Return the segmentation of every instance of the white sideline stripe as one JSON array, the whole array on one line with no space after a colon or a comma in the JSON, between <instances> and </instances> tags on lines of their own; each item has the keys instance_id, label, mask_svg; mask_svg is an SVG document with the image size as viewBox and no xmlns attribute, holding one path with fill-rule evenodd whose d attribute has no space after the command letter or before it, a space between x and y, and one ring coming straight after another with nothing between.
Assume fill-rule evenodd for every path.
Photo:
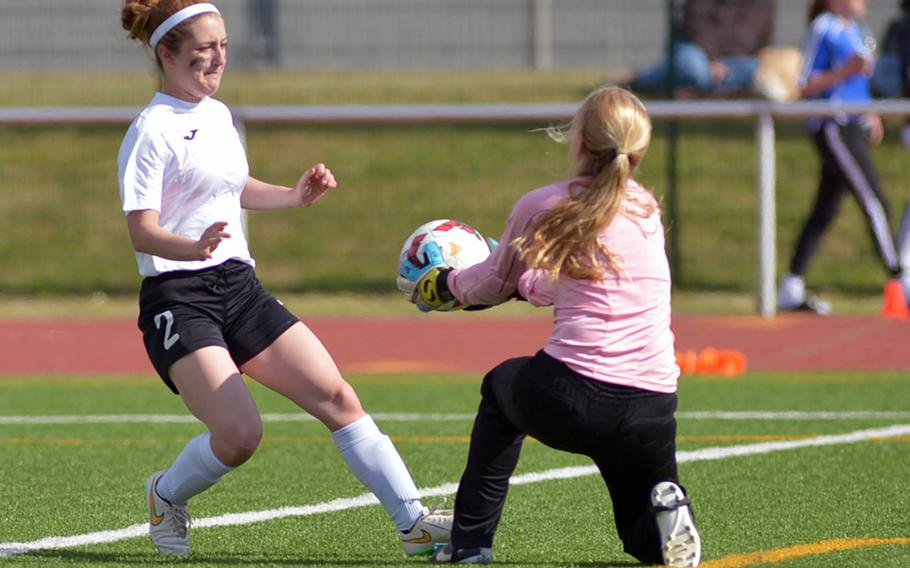
<instances>
[{"instance_id":1,"label":"white sideline stripe","mask_svg":"<svg viewBox=\"0 0 910 568\"><path fill-rule=\"evenodd\" d=\"M716 460L739 456L756 455L801 448L826 446L853 443L861 441L910 435L910 423L881 428L855 431L846 434L821 436L812 439L770 442L723 447L712 447L677 453L677 461L681 463ZM304 516L352 509L377 504L377 499L369 493L351 498L344 498L312 505L228 514L194 520L193 526L199 528L248 524L295 516ZM18 555L30 552L114 542L147 535L148 525L144 523L117 530L103 531L65 537L48 537L25 543L0 543L0 557ZM510 485L522 485L558 479L568 479L597 474L598 470L594 465L553 469L519 475L511 478ZM457 483L447 483L431 488L421 489L420 494L425 497L453 494L457 489Z\"/></svg>"},{"instance_id":2,"label":"white sideline stripe","mask_svg":"<svg viewBox=\"0 0 910 568\"><path fill-rule=\"evenodd\" d=\"M689 411L676 413L677 418L692 419L739 420L833 420L856 419L910 419L910 412L890 411Z\"/></svg>"},{"instance_id":3,"label":"white sideline stripe","mask_svg":"<svg viewBox=\"0 0 910 568\"><path fill-rule=\"evenodd\" d=\"M676 413L677 418L695 420L833 420L856 419L910 419L910 412L852 411L816 411L812 412L792 411L692 411ZM197 419L190 415L136 415L48 415L26 416L0 416L0 425L102 424L111 423L198 423ZM378 421L389 422L436 421L473 421L475 414L471 413L460 414L380 413L371 414ZM294 422L315 421L312 416L302 413L262 414L263 422Z\"/></svg>"},{"instance_id":4,"label":"white sideline stripe","mask_svg":"<svg viewBox=\"0 0 910 568\"><path fill-rule=\"evenodd\" d=\"M199 423L193 415L167 415L135 414L133 415L47 415L25 416L0 416L0 425L39 425L62 424L142 423ZM371 416L378 421L395 422L430 421L465 421L474 419L475 414L447 414L393 413L372 413ZM265 422L293 422L316 421L311 415L303 413L274 414L262 414L261 418Z\"/></svg>"}]
</instances>

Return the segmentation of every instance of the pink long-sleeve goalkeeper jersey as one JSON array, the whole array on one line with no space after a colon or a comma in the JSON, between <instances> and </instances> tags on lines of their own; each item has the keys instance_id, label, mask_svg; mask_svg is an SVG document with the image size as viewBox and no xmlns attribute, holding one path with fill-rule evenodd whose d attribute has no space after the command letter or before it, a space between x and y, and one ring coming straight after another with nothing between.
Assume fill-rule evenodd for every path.
<instances>
[{"instance_id":1,"label":"pink long-sleeve goalkeeper jersey","mask_svg":"<svg viewBox=\"0 0 910 568\"><path fill-rule=\"evenodd\" d=\"M531 191L515 203L499 245L484 262L471 267L450 272L446 283L453 295L464 304L486 305L501 303L517 290L531 303L538 306L554 305L555 324L544 351L582 375L597 380L664 393L676 392L679 372L674 353L674 336L670 328L671 281L660 214L652 194L632 180L628 184L622 210L601 233L600 240L616 258L619 270L610 272L600 281L574 279L563 275L553 282L541 270L529 270L520 259L512 242L543 214L568 197L571 184L584 180L580 178L561 182Z\"/></svg>"}]
</instances>

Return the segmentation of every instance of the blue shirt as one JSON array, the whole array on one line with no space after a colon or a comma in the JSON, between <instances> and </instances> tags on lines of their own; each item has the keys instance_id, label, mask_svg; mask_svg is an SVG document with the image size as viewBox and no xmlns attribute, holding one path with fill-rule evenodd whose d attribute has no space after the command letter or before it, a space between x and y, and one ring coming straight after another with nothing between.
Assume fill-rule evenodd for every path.
<instances>
[{"instance_id":1,"label":"blue shirt","mask_svg":"<svg viewBox=\"0 0 910 568\"><path fill-rule=\"evenodd\" d=\"M824 12L813 20L803 46L804 62L799 84L804 88L812 75L816 73L830 71L841 67L856 55L872 60L872 54L866 46L860 27L855 21L845 20L829 12ZM862 102L871 100L869 78L862 74L854 74L812 98L830 100L836 102ZM810 127L814 130L820 127L826 119L816 118L810 121ZM858 120L858 117L837 117L838 122Z\"/></svg>"}]
</instances>

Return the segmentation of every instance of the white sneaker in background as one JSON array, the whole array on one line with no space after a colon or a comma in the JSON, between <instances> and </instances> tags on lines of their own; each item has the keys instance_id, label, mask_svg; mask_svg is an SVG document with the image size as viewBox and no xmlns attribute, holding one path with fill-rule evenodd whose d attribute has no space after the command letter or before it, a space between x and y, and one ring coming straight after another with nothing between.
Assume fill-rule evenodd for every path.
<instances>
[{"instance_id":1,"label":"white sneaker in background","mask_svg":"<svg viewBox=\"0 0 910 568\"><path fill-rule=\"evenodd\" d=\"M661 553L665 565L671 567L696 567L700 564L701 542L692 515L688 500L680 487L674 483L666 481L658 483L652 490L651 500L655 513L661 544Z\"/></svg>"},{"instance_id":2,"label":"white sneaker in background","mask_svg":"<svg viewBox=\"0 0 910 568\"><path fill-rule=\"evenodd\" d=\"M188 531L192 522L185 505L174 505L159 496L155 489L158 479L165 473L161 471L151 475L146 482L146 501L149 511L149 521L150 535L154 544L162 554L173 556L187 556L190 551L190 543Z\"/></svg>"},{"instance_id":3,"label":"white sneaker in background","mask_svg":"<svg viewBox=\"0 0 910 568\"><path fill-rule=\"evenodd\" d=\"M804 279L800 276L795 275L791 273L786 273L783 277L778 292L778 309L781 311L802 311L811 312L820 315L829 315L832 311L831 304L813 295L806 293Z\"/></svg>"},{"instance_id":4,"label":"white sneaker in background","mask_svg":"<svg viewBox=\"0 0 910 568\"><path fill-rule=\"evenodd\" d=\"M779 309L788 311L796 309L806 300L805 283L802 277L790 273L786 273L781 280L778 292L778 305Z\"/></svg>"}]
</instances>

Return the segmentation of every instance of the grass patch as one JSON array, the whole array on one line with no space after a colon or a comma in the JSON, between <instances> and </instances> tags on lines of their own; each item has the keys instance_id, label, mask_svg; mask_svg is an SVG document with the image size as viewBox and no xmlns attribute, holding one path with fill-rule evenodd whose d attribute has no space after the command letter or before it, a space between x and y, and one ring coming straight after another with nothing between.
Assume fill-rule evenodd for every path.
<instances>
[{"instance_id":1,"label":"grass patch","mask_svg":"<svg viewBox=\"0 0 910 568\"><path fill-rule=\"evenodd\" d=\"M402 240L418 225L432 218L453 217L469 222L488 235L499 236L514 201L526 191L565 177L569 168L565 150L533 130L546 124L480 125L429 125L247 126L248 156L255 177L292 185L306 167L320 160L330 164L342 186L314 209L250 214L251 246L259 264L258 274L268 287L279 293L322 292L390 293L394 288L394 270ZM136 293L139 281L119 204L115 159L126 125L119 127L0 127L0 190L0 218L6 238L0 240L0 293L12 295L105 293L111 295ZM691 121L681 124L677 216L665 219L680 260L674 278L677 290L753 294L757 283L756 160L753 125L748 121ZM601 79L595 71L548 72L378 73L238 73L230 76L221 94L229 104L348 104L462 102L576 102ZM886 277L859 209L849 197L809 270L809 287L847 296L878 296ZM0 76L0 105L144 105L154 87L154 78L147 74L68 76L37 73L13 73ZM814 200L818 162L802 123L778 123L777 149L778 169L778 270L786 270L798 231ZM667 124L657 122L651 150L640 171L640 179L667 205ZM896 195L908 177L905 152L892 128L888 142L875 150L882 178L897 207L904 204ZM55 79L74 88L52 90Z\"/></svg>"},{"instance_id":2,"label":"grass patch","mask_svg":"<svg viewBox=\"0 0 910 568\"><path fill-rule=\"evenodd\" d=\"M271 70L257 71L231 69L225 76L218 97L230 105L363 104L453 103L477 103L511 101L536 102L564 102L578 99L603 82L608 75L601 69L563 69L544 72L521 70L405 71L314 71L302 72ZM158 87L158 76L150 64L148 71L132 72L80 71L76 72L35 71L3 72L0 76L0 106L144 106Z\"/></svg>"},{"instance_id":3,"label":"grass patch","mask_svg":"<svg viewBox=\"0 0 910 568\"><path fill-rule=\"evenodd\" d=\"M682 464L679 471L696 507L706 561L721 561L728 556L842 539L906 537L902 474L910 465L905 438L888 439ZM189 438L203 430L198 423L91 423L65 425L0 425L0 497L6 505L0 512L0 544L121 528L143 522L142 483L150 471L167 466ZM686 418L684 412L697 410L906 411L910 382L902 373L752 373L726 381L684 377L680 389L679 451L738 445L759 441L836 434L891 425L896 419L730 420ZM414 566L423 561L403 559L393 525L376 506L234 527L194 528L192 566L222 566L230 564L333 566ZM615 534L610 503L600 478L591 476L512 487L495 547L497 561L517 566L630 566ZM345 468L324 427L316 422L267 422L263 443L252 460L190 503L195 518L310 504L363 494L364 489ZM0 380L0 416L61 414L72 415L127 414L188 415L181 402L153 377L25 377ZM352 375L350 379L370 412L470 414L477 410L479 375ZM464 465L471 420L400 422L379 419L380 427L392 437L420 486L427 487L457 480ZM155 565L167 562L153 551L147 538L133 538L112 543L43 551L3 560L11 566L96 566ZM797 557L786 566L904 567L910 554L909 546L894 544ZM517 474L589 464L588 460L528 441L524 447ZM290 413L295 407L277 395L252 383L252 391L262 413ZM339 539L337 533L354 531L358 539ZM39 475L43 491L30 491Z\"/></svg>"}]
</instances>

